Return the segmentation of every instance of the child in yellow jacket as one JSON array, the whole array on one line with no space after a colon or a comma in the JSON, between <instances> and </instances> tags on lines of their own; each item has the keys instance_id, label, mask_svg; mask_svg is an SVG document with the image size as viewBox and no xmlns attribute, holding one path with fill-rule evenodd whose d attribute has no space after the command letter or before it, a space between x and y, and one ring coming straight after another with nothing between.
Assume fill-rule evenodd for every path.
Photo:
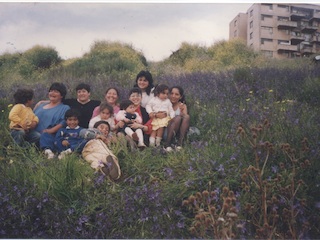
<instances>
[{"instance_id":1,"label":"child in yellow jacket","mask_svg":"<svg viewBox=\"0 0 320 240\"><path fill-rule=\"evenodd\" d=\"M10 122L9 126L11 135L16 144L22 147L26 147L32 143L37 145L39 141L40 137L40 133L34 130L37 125L39 121L38 117L34 114L31 107L33 103L34 91L30 89L18 89L14 94L15 105L14 105L9 114L9 118Z\"/></svg>"}]
</instances>

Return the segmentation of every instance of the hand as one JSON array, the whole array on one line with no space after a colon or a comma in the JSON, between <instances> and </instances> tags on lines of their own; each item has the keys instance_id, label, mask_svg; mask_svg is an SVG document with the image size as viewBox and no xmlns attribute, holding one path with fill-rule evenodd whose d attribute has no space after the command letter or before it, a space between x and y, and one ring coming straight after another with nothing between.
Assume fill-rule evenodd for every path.
<instances>
[{"instance_id":1,"label":"hand","mask_svg":"<svg viewBox=\"0 0 320 240\"><path fill-rule=\"evenodd\" d=\"M167 117L167 113L163 111L156 113L155 116L157 118L161 118L159 119L166 118Z\"/></svg>"},{"instance_id":2,"label":"hand","mask_svg":"<svg viewBox=\"0 0 320 240\"><path fill-rule=\"evenodd\" d=\"M134 129L137 129L142 127L144 126L138 123L134 122L131 124L130 123L130 127Z\"/></svg>"},{"instance_id":3,"label":"hand","mask_svg":"<svg viewBox=\"0 0 320 240\"><path fill-rule=\"evenodd\" d=\"M69 146L69 142L67 140L63 140L62 143L63 146Z\"/></svg>"},{"instance_id":4,"label":"hand","mask_svg":"<svg viewBox=\"0 0 320 240\"><path fill-rule=\"evenodd\" d=\"M120 121L116 124L118 127L119 128L123 128L124 125L124 121Z\"/></svg>"}]
</instances>

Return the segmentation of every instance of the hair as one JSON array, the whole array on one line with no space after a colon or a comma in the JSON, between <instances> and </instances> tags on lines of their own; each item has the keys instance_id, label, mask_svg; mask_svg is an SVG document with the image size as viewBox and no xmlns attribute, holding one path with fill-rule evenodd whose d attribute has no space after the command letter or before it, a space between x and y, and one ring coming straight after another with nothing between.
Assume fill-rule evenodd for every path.
<instances>
[{"instance_id":1,"label":"hair","mask_svg":"<svg viewBox=\"0 0 320 240\"><path fill-rule=\"evenodd\" d=\"M70 108L72 109L68 109L65 113L65 117L64 115L65 120L66 120L71 117L76 117L78 120L80 116L81 115L79 111L80 110L78 110L74 108Z\"/></svg>"},{"instance_id":2,"label":"hair","mask_svg":"<svg viewBox=\"0 0 320 240\"><path fill-rule=\"evenodd\" d=\"M147 95L150 95L151 90L154 86L152 74L148 71L145 71L143 70L139 72L136 77L136 82L134 86L134 87L138 87L138 84L137 83L139 78L144 77L145 77L145 78L149 83L148 88L147 86L146 91Z\"/></svg>"},{"instance_id":3,"label":"hair","mask_svg":"<svg viewBox=\"0 0 320 240\"><path fill-rule=\"evenodd\" d=\"M181 96L181 99L179 101L182 103L186 104L186 102L183 88L180 86L176 85L176 86L171 87L169 91L170 93L174 87L175 88L178 89Z\"/></svg>"},{"instance_id":4,"label":"hair","mask_svg":"<svg viewBox=\"0 0 320 240\"><path fill-rule=\"evenodd\" d=\"M101 120L97 122L96 122L93 127L96 128L100 125L102 124L106 124L108 127L110 131L110 127L111 128L109 123L107 121Z\"/></svg>"},{"instance_id":5,"label":"hair","mask_svg":"<svg viewBox=\"0 0 320 240\"><path fill-rule=\"evenodd\" d=\"M121 101L120 105L120 109L123 110L127 109L130 105L134 105L134 104L131 100L127 99L122 101Z\"/></svg>"},{"instance_id":6,"label":"hair","mask_svg":"<svg viewBox=\"0 0 320 240\"><path fill-rule=\"evenodd\" d=\"M61 95L63 100L64 100L65 97L67 93L67 89L65 85L63 83L55 82L50 86L49 91L49 93L52 89L53 90L59 91Z\"/></svg>"},{"instance_id":7,"label":"hair","mask_svg":"<svg viewBox=\"0 0 320 240\"><path fill-rule=\"evenodd\" d=\"M155 96L157 96L161 93L164 93L165 90L169 90L169 87L167 85L163 84L159 84L155 89Z\"/></svg>"},{"instance_id":8,"label":"hair","mask_svg":"<svg viewBox=\"0 0 320 240\"><path fill-rule=\"evenodd\" d=\"M31 89L17 89L17 91L15 92L13 96L16 104L24 104L28 102L28 101L33 99L34 95L34 91Z\"/></svg>"},{"instance_id":9,"label":"hair","mask_svg":"<svg viewBox=\"0 0 320 240\"><path fill-rule=\"evenodd\" d=\"M102 110L108 109L111 115L114 113L114 110L112 106L106 102L104 102L100 104L99 108L99 112L104 111Z\"/></svg>"},{"instance_id":10,"label":"hair","mask_svg":"<svg viewBox=\"0 0 320 240\"><path fill-rule=\"evenodd\" d=\"M135 87L133 88L129 91L128 97L129 96L130 98L130 95L134 93L139 93L137 94L142 95L142 92L140 88L136 87Z\"/></svg>"},{"instance_id":11,"label":"hair","mask_svg":"<svg viewBox=\"0 0 320 240\"><path fill-rule=\"evenodd\" d=\"M90 93L91 89L90 85L89 85L85 83L81 83L77 85L76 90L76 91L84 89L88 92Z\"/></svg>"}]
</instances>

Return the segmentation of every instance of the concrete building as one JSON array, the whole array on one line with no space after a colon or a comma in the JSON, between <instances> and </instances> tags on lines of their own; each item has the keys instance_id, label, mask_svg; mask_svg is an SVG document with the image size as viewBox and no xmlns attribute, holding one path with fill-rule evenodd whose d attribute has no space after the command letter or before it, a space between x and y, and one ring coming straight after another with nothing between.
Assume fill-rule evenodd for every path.
<instances>
[{"instance_id":1,"label":"concrete building","mask_svg":"<svg viewBox=\"0 0 320 240\"><path fill-rule=\"evenodd\" d=\"M265 3L255 3L248 9L246 13L240 13L229 23L229 39L241 38L246 41L247 45L255 50L261 52L267 56L274 58L288 58L309 56L320 52L320 5L305 4Z\"/></svg>"}]
</instances>

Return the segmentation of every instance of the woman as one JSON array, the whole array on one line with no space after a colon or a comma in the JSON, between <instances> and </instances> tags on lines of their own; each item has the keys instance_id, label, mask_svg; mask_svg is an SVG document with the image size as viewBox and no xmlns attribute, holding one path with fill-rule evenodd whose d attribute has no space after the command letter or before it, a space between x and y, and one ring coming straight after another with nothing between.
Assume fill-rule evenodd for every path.
<instances>
[{"instance_id":1,"label":"woman","mask_svg":"<svg viewBox=\"0 0 320 240\"><path fill-rule=\"evenodd\" d=\"M140 71L137 76L136 79L136 84L133 86L141 89L142 95L141 106L145 108L147 104L154 95L153 92L154 88L153 79L151 73L148 71Z\"/></svg>"},{"instance_id":2,"label":"woman","mask_svg":"<svg viewBox=\"0 0 320 240\"><path fill-rule=\"evenodd\" d=\"M62 103L66 95L67 91L66 86L62 83L55 82L50 86L48 95L49 99L49 102L38 103L34 109L35 115L39 118L39 122L35 130L40 133L40 149L44 150L44 152L48 159L54 158L54 143L55 135L60 128L66 125L65 120L65 113L70 107Z\"/></svg>"},{"instance_id":3,"label":"woman","mask_svg":"<svg viewBox=\"0 0 320 240\"><path fill-rule=\"evenodd\" d=\"M114 110L114 115L115 115L119 112L120 108L118 103L119 97L119 93L118 89L114 88L115 87L111 87L107 89L105 95L105 100L108 104L112 106ZM100 107L99 106L94 109L91 119L92 118L96 116L99 115L100 109Z\"/></svg>"},{"instance_id":4,"label":"woman","mask_svg":"<svg viewBox=\"0 0 320 240\"><path fill-rule=\"evenodd\" d=\"M173 141L173 138L178 137L177 145L175 150L181 150L185 138L190 125L190 116L189 116L184 94L184 90L179 86L174 86L170 88L169 95L170 100L173 108L175 112L175 117L169 121L166 131L166 140L164 146L166 151L169 152L173 151L171 145ZM165 116L157 116L161 118ZM161 114L163 113L159 113L159 115Z\"/></svg>"}]
</instances>

